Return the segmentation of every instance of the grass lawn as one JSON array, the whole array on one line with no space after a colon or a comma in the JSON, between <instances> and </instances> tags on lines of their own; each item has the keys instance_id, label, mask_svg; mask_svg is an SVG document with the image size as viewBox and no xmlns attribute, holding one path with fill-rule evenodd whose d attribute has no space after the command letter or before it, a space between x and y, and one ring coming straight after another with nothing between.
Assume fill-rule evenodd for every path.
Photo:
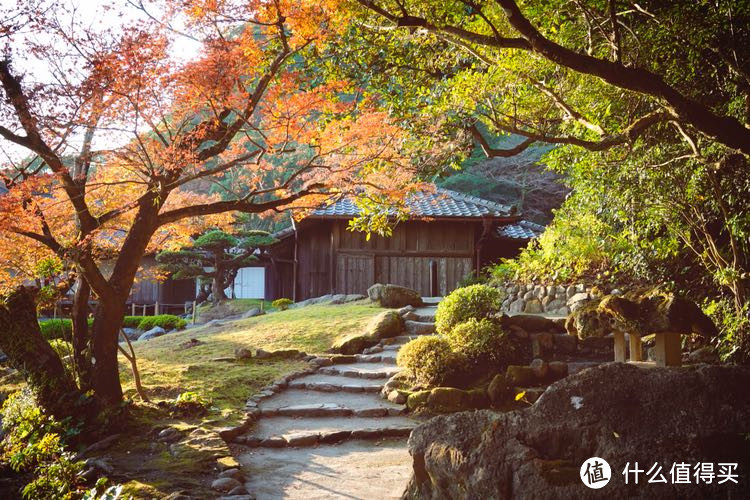
<instances>
[{"instance_id":1,"label":"grass lawn","mask_svg":"<svg viewBox=\"0 0 750 500\"><path fill-rule=\"evenodd\" d=\"M299 361L273 360L211 361L216 358L233 357L235 348L276 350L281 349L297 349L310 353L320 353L330 348L337 339L363 330L368 321L383 309L364 301L338 305L317 305L275 312L261 316L231 322L221 327L197 327L134 344L143 385L154 399L174 398L183 391L193 391L211 399L224 418L231 419L233 415L240 416L245 400L263 386L284 375L302 368L305 364ZM127 395L136 399L129 363L121 357L121 373Z\"/></svg>"},{"instance_id":2,"label":"grass lawn","mask_svg":"<svg viewBox=\"0 0 750 500\"><path fill-rule=\"evenodd\" d=\"M272 302L261 299L231 299L217 304L209 303L205 303L198 307L196 312L200 322L205 322L214 319L220 319L229 316L241 314L253 308L261 308L267 312L276 311L272 306Z\"/></svg>"}]
</instances>

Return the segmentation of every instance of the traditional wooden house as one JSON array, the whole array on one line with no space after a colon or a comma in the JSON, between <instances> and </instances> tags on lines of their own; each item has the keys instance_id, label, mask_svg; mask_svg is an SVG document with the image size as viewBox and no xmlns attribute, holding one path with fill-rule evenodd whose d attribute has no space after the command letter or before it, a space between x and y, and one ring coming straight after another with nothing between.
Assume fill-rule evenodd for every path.
<instances>
[{"instance_id":1,"label":"traditional wooden house","mask_svg":"<svg viewBox=\"0 0 750 500\"><path fill-rule=\"evenodd\" d=\"M541 230L541 226L521 220L512 207L448 190L438 189L434 192L417 193L406 200L411 215L407 221L398 223L390 237L372 236L368 242L364 233L347 231L348 221L360 213L352 199L345 198L314 211L301 222L275 235L280 241L272 250L264 272L264 293L267 299L287 297L297 301L327 294L344 294L363 293L374 283L393 283L415 289L424 296L444 295L456 288L462 279L500 257L511 257Z\"/></svg>"}]
</instances>

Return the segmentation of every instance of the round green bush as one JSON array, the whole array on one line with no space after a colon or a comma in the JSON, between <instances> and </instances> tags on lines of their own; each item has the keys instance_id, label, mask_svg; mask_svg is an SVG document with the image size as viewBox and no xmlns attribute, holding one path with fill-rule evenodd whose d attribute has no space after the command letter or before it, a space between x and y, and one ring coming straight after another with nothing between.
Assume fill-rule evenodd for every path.
<instances>
[{"instance_id":1,"label":"round green bush","mask_svg":"<svg viewBox=\"0 0 750 500\"><path fill-rule=\"evenodd\" d=\"M447 340L452 350L465 355L470 367L475 369L494 368L505 366L513 361L516 351L516 347L509 334L503 331L499 322L484 318L479 320L472 318L464 322L455 325L447 336Z\"/></svg>"},{"instance_id":2,"label":"round green bush","mask_svg":"<svg viewBox=\"0 0 750 500\"><path fill-rule=\"evenodd\" d=\"M292 303L293 305L293 300L286 298L279 298L281 299L277 299L272 302L272 307L273 307L282 311L287 310Z\"/></svg>"},{"instance_id":3,"label":"round green bush","mask_svg":"<svg viewBox=\"0 0 750 500\"><path fill-rule=\"evenodd\" d=\"M429 387L433 386L444 385L459 376L463 369L466 362L464 355L452 351L450 345L445 338L434 336L423 336L410 341L401 348L397 357L397 365L406 369L418 384Z\"/></svg>"},{"instance_id":4,"label":"round green bush","mask_svg":"<svg viewBox=\"0 0 750 500\"><path fill-rule=\"evenodd\" d=\"M147 331L157 326L162 328L167 331L175 329L180 330L184 329L187 324L185 320L175 315L163 314L164 315L152 316L143 316L138 324L138 330Z\"/></svg>"},{"instance_id":5,"label":"round green bush","mask_svg":"<svg viewBox=\"0 0 750 500\"><path fill-rule=\"evenodd\" d=\"M503 296L499 289L483 284L478 284L457 289L442 300L438 305L435 317L436 329L439 334L448 335L453 327L472 318L477 319L487 318L499 310Z\"/></svg>"}]
</instances>

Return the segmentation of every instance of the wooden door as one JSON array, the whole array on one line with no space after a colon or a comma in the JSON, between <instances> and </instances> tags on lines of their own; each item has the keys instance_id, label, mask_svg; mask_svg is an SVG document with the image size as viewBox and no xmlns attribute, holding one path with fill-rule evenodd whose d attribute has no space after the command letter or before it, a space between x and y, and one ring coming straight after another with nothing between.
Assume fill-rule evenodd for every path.
<instances>
[{"instance_id":1,"label":"wooden door","mask_svg":"<svg viewBox=\"0 0 750 500\"><path fill-rule=\"evenodd\" d=\"M370 255L360 255L338 254L337 258L336 275L336 293L355 294L366 294L367 290L374 282L374 258Z\"/></svg>"}]
</instances>

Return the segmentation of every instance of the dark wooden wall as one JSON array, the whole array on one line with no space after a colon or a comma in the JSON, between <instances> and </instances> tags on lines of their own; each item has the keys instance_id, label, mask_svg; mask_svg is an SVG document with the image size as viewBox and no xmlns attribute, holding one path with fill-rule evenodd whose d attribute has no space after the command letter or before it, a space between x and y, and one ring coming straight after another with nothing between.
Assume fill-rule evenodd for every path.
<instances>
[{"instance_id":1,"label":"dark wooden wall","mask_svg":"<svg viewBox=\"0 0 750 500\"><path fill-rule=\"evenodd\" d=\"M163 304L184 304L184 302L191 302L195 297L195 281L191 279L183 280L176 280L168 279L162 282L148 277L153 275L149 272L149 268L157 265L153 256L146 256L143 260L141 266L145 270L139 273L139 277L133 286L128 301L129 303L144 304L153 304L156 302Z\"/></svg>"},{"instance_id":2,"label":"dark wooden wall","mask_svg":"<svg viewBox=\"0 0 750 500\"><path fill-rule=\"evenodd\" d=\"M444 295L455 289L459 281L473 270L475 259L475 242L481 232L481 222L409 221L396 226L391 237L372 236L368 242L364 233L347 231L347 222L342 220L307 221L298 231L297 254L297 301L332 293L364 293L375 282L398 284L412 288L427 296L430 292L429 262L434 259L438 264L439 293ZM270 298L292 297L291 287L293 266L278 261L283 260L293 261L293 235L272 253L277 260L276 269L272 271L274 287Z\"/></svg>"}]
</instances>

